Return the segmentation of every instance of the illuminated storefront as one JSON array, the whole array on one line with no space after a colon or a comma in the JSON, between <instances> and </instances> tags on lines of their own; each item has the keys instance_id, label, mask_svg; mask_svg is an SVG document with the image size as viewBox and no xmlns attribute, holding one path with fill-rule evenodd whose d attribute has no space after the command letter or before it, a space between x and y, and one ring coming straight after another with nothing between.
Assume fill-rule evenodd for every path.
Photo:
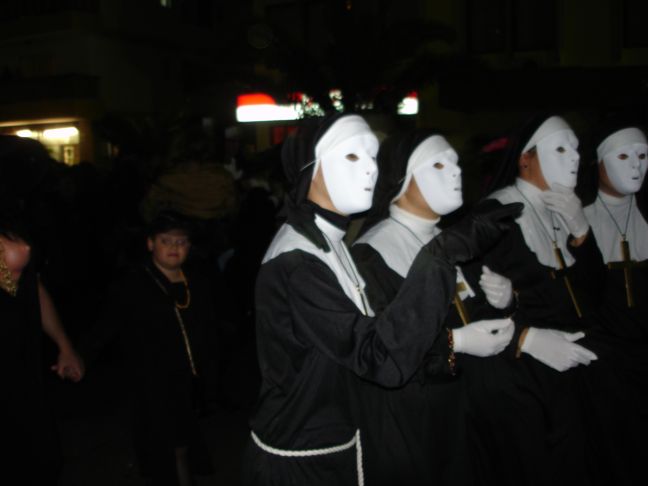
<instances>
[{"instance_id":1,"label":"illuminated storefront","mask_svg":"<svg viewBox=\"0 0 648 486\"><path fill-rule=\"evenodd\" d=\"M81 160L81 142L85 135L82 131L82 123L78 120L36 120L28 122L3 122L0 126L0 133L4 135L13 135L26 138L30 138L38 141L45 146L52 158L67 165L73 165L78 164Z\"/></svg>"},{"instance_id":2,"label":"illuminated storefront","mask_svg":"<svg viewBox=\"0 0 648 486\"><path fill-rule=\"evenodd\" d=\"M243 130L247 135L247 143L252 143L257 151L262 151L283 141L286 135L294 129L298 120L310 116L323 116L324 112L318 103L305 93L293 93L287 96L288 103L279 103L271 96L265 93L248 93L237 96L236 119L240 127L249 126L251 130ZM402 116L413 116L418 114L419 110L418 93L410 92L401 100L396 110L396 114ZM329 93L331 104L336 111L345 111L343 94L340 90L332 89ZM369 111L373 109L373 102L367 102L355 108L361 111Z\"/></svg>"}]
</instances>

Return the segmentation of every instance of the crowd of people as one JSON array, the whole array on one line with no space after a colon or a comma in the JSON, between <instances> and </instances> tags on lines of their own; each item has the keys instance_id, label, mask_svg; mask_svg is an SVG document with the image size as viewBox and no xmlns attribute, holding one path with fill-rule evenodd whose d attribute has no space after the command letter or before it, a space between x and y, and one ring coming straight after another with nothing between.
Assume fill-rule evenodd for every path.
<instances>
[{"instance_id":1,"label":"crowd of people","mask_svg":"<svg viewBox=\"0 0 648 486\"><path fill-rule=\"evenodd\" d=\"M638 268L648 256L644 197L641 190L647 167L648 144L639 127L622 123L602 131L591 167L599 183L590 189L597 199L584 207L576 191L579 169L578 137L561 116L537 116L508 139L506 152L485 196L458 222L441 229L441 219L462 206L462 184L457 152L440 133L425 131L393 134L380 145L366 122L358 115L338 115L304 125L283 146L284 171L293 188L287 200L287 218L266 253L257 279L256 308L257 344L262 383L244 466L245 485L329 484L630 484L638 477L646 417L639 396L646 383L646 308L639 295L646 290L646 273ZM368 211L360 236L349 250L344 239L351 215Z\"/></svg>"},{"instance_id":2,"label":"crowd of people","mask_svg":"<svg viewBox=\"0 0 648 486\"><path fill-rule=\"evenodd\" d=\"M240 340L248 352L255 344L259 389L250 419L250 437L241 464L244 485L538 484L633 484L641 462L648 421L641 399L648 374L646 346L648 231L644 180L648 165L648 141L639 123L614 119L595 128L590 147L579 147L578 137L564 118L550 114L537 115L506 137L500 159L482 197L470 208L464 207L460 156L442 133L424 129L395 131L380 142L365 119L357 114L339 114L304 120L282 145L281 160L288 186L283 205L274 205L268 186L249 184L234 224L209 224L165 207L154 214L132 238L138 248L117 273L117 258L95 265L104 281L77 291L88 297L81 315L93 324L64 331L65 298L57 311L56 258L43 253L42 227L30 221L30 195L6 203L0 218L0 315L7 348L5 369L11 397L7 439L12 446L4 476L26 484L55 484L61 465L55 425L43 385L43 334L50 337L57 350L52 372L78 383L117 342L126 363L133 443L140 471L156 485L190 485L195 474L209 474L213 467L197 417L215 400L227 400L228 339ZM208 232L227 232L229 245L205 250Z\"/></svg>"}]
</instances>

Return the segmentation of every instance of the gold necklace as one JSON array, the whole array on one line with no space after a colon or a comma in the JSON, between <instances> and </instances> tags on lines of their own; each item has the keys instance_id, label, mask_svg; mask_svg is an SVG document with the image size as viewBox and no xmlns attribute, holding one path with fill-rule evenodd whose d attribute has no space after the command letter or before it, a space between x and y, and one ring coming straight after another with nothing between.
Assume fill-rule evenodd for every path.
<instances>
[{"instance_id":1,"label":"gold necklace","mask_svg":"<svg viewBox=\"0 0 648 486\"><path fill-rule=\"evenodd\" d=\"M17 284L14 280L7 266L5 258L5 252L3 244L0 241L0 288L4 289L8 293L13 297L15 297L17 293Z\"/></svg>"},{"instance_id":2,"label":"gold necklace","mask_svg":"<svg viewBox=\"0 0 648 486\"><path fill-rule=\"evenodd\" d=\"M190 302L190 294L184 273L181 271L187 294L187 301L182 308L176 302L174 310L178 324L182 334L183 340L190 365L191 371L194 376L198 375L195 364L192 350L186 328L180 310L188 307ZM164 286L146 265L144 268L165 295L169 296L167 290Z\"/></svg>"},{"instance_id":3,"label":"gold necklace","mask_svg":"<svg viewBox=\"0 0 648 486\"><path fill-rule=\"evenodd\" d=\"M187 280L185 276L183 271L182 270L180 271L185 290L185 303L183 304L176 302L175 303L176 308L184 310L185 309L189 307L191 302L191 295Z\"/></svg>"}]
</instances>

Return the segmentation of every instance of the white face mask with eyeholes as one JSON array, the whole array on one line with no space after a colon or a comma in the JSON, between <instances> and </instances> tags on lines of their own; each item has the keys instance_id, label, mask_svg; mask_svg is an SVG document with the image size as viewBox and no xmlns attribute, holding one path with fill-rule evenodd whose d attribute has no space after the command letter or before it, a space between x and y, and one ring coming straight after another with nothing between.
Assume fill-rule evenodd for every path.
<instances>
[{"instance_id":1,"label":"white face mask with eyeholes","mask_svg":"<svg viewBox=\"0 0 648 486\"><path fill-rule=\"evenodd\" d=\"M458 164L458 156L454 149L449 148L443 151L430 156L413 170L413 176L428 206L441 217L456 210L463 204L461 170Z\"/></svg>"},{"instance_id":2,"label":"white face mask with eyeholes","mask_svg":"<svg viewBox=\"0 0 648 486\"><path fill-rule=\"evenodd\" d=\"M603 163L610 182L615 190L624 195L629 195L638 192L643 183L648 166L648 142L644 133L638 127L627 127L612 133L601 142L597 149L598 163Z\"/></svg>"},{"instance_id":3,"label":"white face mask with eyeholes","mask_svg":"<svg viewBox=\"0 0 648 486\"><path fill-rule=\"evenodd\" d=\"M610 182L616 191L624 195L628 195L633 194L639 191L643 183L648 166L648 145L644 144L630 144L607 153L602 160Z\"/></svg>"},{"instance_id":4,"label":"white face mask with eyeholes","mask_svg":"<svg viewBox=\"0 0 648 486\"><path fill-rule=\"evenodd\" d=\"M353 136L344 140L330 148L319 157L325 184L334 207L342 214L348 215L366 211L371 207L378 171L376 160L379 144L377 138L370 130Z\"/></svg>"},{"instance_id":5,"label":"white face mask with eyeholes","mask_svg":"<svg viewBox=\"0 0 648 486\"><path fill-rule=\"evenodd\" d=\"M536 144L536 148L541 170L547 184L551 187L555 184L559 184L568 188L572 189L576 187L580 156L577 150L578 146L578 140L572 129L564 129L553 133L543 138Z\"/></svg>"}]
</instances>

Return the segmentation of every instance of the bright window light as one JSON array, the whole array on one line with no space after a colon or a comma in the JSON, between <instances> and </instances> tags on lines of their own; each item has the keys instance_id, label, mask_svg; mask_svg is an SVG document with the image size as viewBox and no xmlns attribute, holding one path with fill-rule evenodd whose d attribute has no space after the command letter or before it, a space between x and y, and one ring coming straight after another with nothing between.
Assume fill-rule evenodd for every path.
<instances>
[{"instance_id":1,"label":"bright window light","mask_svg":"<svg viewBox=\"0 0 648 486\"><path fill-rule=\"evenodd\" d=\"M295 120L300 118L300 114L295 105L247 105L237 107L236 112L237 121L242 122L276 121Z\"/></svg>"},{"instance_id":2,"label":"bright window light","mask_svg":"<svg viewBox=\"0 0 648 486\"><path fill-rule=\"evenodd\" d=\"M295 103L291 104L281 105L277 104L271 96L263 93L252 93L238 96L236 114L237 121L242 122L277 121L295 120L301 118L303 110Z\"/></svg>"},{"instance_id":3,"label":"bright window light","mask_svg":"<svg viewBox=\"0 0 648 486\"><path fill-rule=\"evenodd\" d=\"M14 133L19 137L26 138L36 138L36 133L29 129L21 129Z\"/></svg>"},{"instance_id":4,"label":"bright window light","mask_svg":"<svg viewBox=\"0 0 648 486\"><path fill-rule=\"evenodd\" d=\"M418 100L417 93L410 93L399 103L397 113L400 115L414 115L418 113L419 109L419 104Z\"/></svg>"},{"instance_id":5,"label":"bright window light","mask_svg":"<svg viewBox=\"0 0 648 486\"><path fill-rule=\"evenodd\" d=\"M67 140L73 137L78 136L79 132L76 127L62 127L60 128L56 128L44 130L43 135L44 140Z\"/></svg>"}]
</instances>

